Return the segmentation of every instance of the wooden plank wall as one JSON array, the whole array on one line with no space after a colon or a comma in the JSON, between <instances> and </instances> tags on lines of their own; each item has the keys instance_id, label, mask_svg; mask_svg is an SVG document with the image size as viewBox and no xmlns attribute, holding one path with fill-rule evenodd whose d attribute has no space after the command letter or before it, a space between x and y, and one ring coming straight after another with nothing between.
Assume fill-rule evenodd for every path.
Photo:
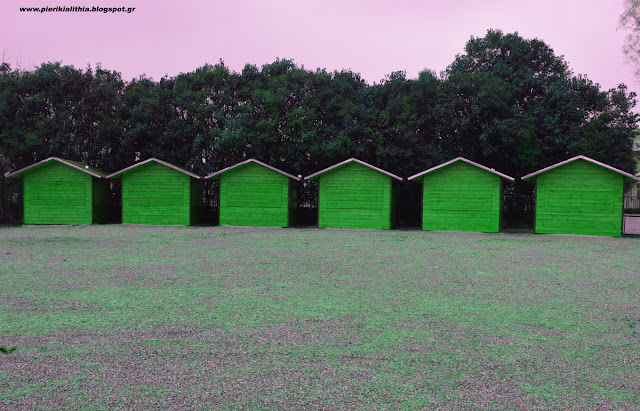
<instances>
[{"instance_id":1,"label":"wooden plank wall","mask_svg":"<svg viewBox=\"0 0 640 411\"><path fill-rule=\"evenodd\" d=\"M445 230L483 232L499 232L500 228L501 199L502 195L500 177L472 165L459 161L434 172L426 174L423 180L423 230Z\"/></svg>"},{"instance_id":2,"label":"wooden plank wall","mask_svg":"<svg viewBox=\"0 0 640 411\"><path fill-rule=\"evenodd\" d=\"M122 223L160 225L189 225L191 221L190 213L191 209L191 190L190 177L178 171L154 162L151 162L125 173L122 177Z\"/></svg>"},{"instance_id":3,"label":"wooden plank wall","mask_svg":"<svg viewBox=\"0 0 640 411\"><path fill-rule=\"evenodd\" d=\"M611 171L602 168L583 160L578 160L538 175L536 190L536 213L535 232L549 234L580 234L589 235L620 236L622 228L623 188L623 177Z\"/></svg>"},{"instance_id":4,"label":"wooden plank wall","mask_svg":"<svg viewBox=\"0 0 640 411\"><path fill-rule=\"evenodd\" d=\"M255 163L249 163L220 174L220 225L253 226L264 226L287 227L293 223L290 211L291 201L295 201L295 190L290 190L289 178L279 173Z\"/></svg>"},{"instance_id":5,"label":"wooden plank wall","mask_svg":"<svg viewBox=\"0 0 640 411\"><path fill-rule=\"evenodd\" d=\"M318 227L323 228L353 228L376 229L389 229L392 225L392 188L391 177L357 163L350 163L321 175L319 179L318 216Z\"/></svg>"},{"instance_id":6,"label":"wooden plank wall","mask_svg":"<svg viewBox=\"0 0 640 411\"><path fill-rule=\"evenodd\" d=\"M92 224L92 176L56 162L52 161L24 174L24 224Z\"/></svg>"}]
</instances>

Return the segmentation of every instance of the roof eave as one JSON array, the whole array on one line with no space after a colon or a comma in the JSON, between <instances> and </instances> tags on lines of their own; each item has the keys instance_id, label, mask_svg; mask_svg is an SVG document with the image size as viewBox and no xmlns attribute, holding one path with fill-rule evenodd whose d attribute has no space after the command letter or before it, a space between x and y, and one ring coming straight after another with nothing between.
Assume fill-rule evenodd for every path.
<instances>
[{"instance_id":1,"label":"roof eave","mask_svg":"<svg viewBox=\"0 0 640 411\"><path fill-rule=\"evenodd\" d=\"M362 165L384 174L399 181L404 181L401 177L386 171L367 163L362 161L355 158L351 158L338 163L317 172L304 177L305 180L316 180L320 175L324 173L340 167L348 163L352 162L356 162Z\"/></svg>"},{"instance_id":2,"label":"roof eave","mask_svg":"<svg viewBox=\"0 0 640 411\"><path fill-rule=\"evenodd\" d=\"M515 181L515 178L509 176L475 162L474 162L463 157L458 157L424 171L416 174L408 178L408 180L416 179L423 176L428 173L432 172L458 161L462 161L474 166L505 179L511 181Z\"/></svg>"},{"instance_id":3,"label":"roof eave","mask_svg":"<svg viewBox=\"0 0 640 411\"><path fill-rule=\"evenodd\" d=\"M618 169L585 156L579 155L563 161L544 168L534 172L521 177L521 181L527 181L538 175L574 161L581 159L591 163L602 167L611 171L622 175L627 179L631 180L632 179L637 181L637 178L631 174Z\"/></svg>"},{"instance_id":4,"label":"roof eave","mask_svg":"<svg viewBox=\"0 0 640 411\"><path fill-rule=\"evenodd\" d=\"M43 165L51 161L55 161L83 172L92 176L99 179L106 178L106 176L95 173L85 168L79 167L76 165L57 157L50 157L40 161L18 170L13 172L7 172L3 175L7 178L19 178L21 175L30 170Z\"/></svg>"},{"instance_id":5,"label":"roof eave","mask_svg":"<svg viewBox=\"0 0 640 411\"><path fill-rule=\"evenodd\" d=\"M296 181L300 181L300 178L292 175L258 160L253 158L248 159L236 164L210 174L204 177L204 179L219 178L221 174L222 174L236 168L251 162L255 163L272 170Z\"/></svg>"},{"instance_id":6,"label":"roof eave","mask_svg":"<svg viewBox=\"0 0 640 411\"><path fill-rule=\"evenodd\" d=\"M107 179L116 178L120 178L123 173L130 171L138 167L153 161L165 166L173 169L189 176L196 179L201 179L201 177L186 170L180 168L172 164L156 158L150 158L143 161L132 165L123 169L113 173L106 176Z\"/></svg>"}]
</instances>

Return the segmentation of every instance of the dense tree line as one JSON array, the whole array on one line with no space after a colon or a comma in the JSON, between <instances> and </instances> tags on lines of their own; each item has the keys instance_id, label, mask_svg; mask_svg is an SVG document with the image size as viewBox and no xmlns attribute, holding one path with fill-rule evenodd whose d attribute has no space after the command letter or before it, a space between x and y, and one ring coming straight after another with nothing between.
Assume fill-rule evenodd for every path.
<instances>
[{"instance_id":1,"label":"dense tree line","mask_svg":"<svg viewBox=\"0 0 640 411\"><path fill-rule=\"evenodd\" d=\"M98 67L83 70L57 63L44 63L32 71L13 69L5 62L0 67L0 168L3 172L20 168L50 156L69 158L112 172L154 155L203 175L253 156L288 172L305 175L352 156L405 177L460 155L515 177L582 153L628 172L635 172L631 143L639 116L632 111L636 96L623 85L605 92L586 77L573 75L565 61L543 42L491 29L483 38L470 38L462 54L440 75L426 69L415 79L407 79L405 72L394 72L378 83L370 85L352 71L307 70L283 58L259 68L248 63L240 73L232 72L223 62L198 68L193 72L154 81L143 76L126 83L118 72ZM532 187L517 182L514 196L527 196ZM5 213L10 183L3 180L3 205Z\"/></svg>"}]
</instances>

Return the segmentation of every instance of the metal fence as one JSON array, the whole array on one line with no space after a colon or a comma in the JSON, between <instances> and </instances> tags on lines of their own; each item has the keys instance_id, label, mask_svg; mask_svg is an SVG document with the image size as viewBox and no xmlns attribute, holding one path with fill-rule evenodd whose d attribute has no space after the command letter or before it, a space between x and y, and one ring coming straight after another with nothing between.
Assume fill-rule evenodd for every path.
<instances>
[{"instance_id":1,"label":"metal fence","mask_svg":"<svg viewBox=\"0 0 640 411\"><path fill-rule=\"evenodd\" d=\"M627 210L640 210L640 197L636 197L626 196L624 198L624 209Z\"/></svg>"},{"instance_id":2,"label":"metal fence","mask_svg":"<svg viewBox=\"0 0 640 411\"><path fill-rule=\"evenodd\" d=\"M0 174L0 224L21 224L23 219L22 194L22 179L9 179L3 178Z\"/></svg>"},{"instance_id":3,"label":"metal fence","mask_svg":"<svg viewBox=\"0 0 640 411\"><path fill-rule=\"evenodd\" d=\"M297 208L310 209L316 209L318 206L318 183L314 181L303 181L298 184L297 193L296 200L297 198Z\"/></svg>"},{"instance_id":4,"label":"metal fence","mask_svg":"<svg viewBox=\"0 0 640 411\"><path fill-rule=\"evenodd\" d=\"M534 187L530 184L519 182L505 185L504 190L502 222L502 226L511 228L528 227L532 227L534 223L535 197L535 192Z\"/></svg>"}]
</instances>

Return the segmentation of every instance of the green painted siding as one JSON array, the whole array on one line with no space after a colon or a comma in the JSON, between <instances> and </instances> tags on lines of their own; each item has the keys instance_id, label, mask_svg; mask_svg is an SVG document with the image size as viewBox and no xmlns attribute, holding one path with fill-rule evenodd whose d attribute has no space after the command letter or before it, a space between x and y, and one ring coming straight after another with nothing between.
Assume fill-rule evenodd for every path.
<instances>
[{"instance_id":1,"label":"green painted siding","mask_svg":"<svg viewBox=\"0 0 640 411\"><path fill-rule=\"evenodd\" d=\"M423 176L423 230L443 230L482 232L499 232L500 228L502 197L501 177L462 161L458 161Z\"/></svg>"},{"instance_id":2,"label":"green painted siding","mask_svg":"<svg viewBox=\"0 0 640 411\"><path fill-rule=\"evenodd\" d=\"M220 174L220 201L219 205L220 225L251 226L264 226L287 227L293 225L293 212L295 208L295 201L296 189L290 178L275 171L258 164L250 162Z\"/></svg>"},{"instance_id":3,"label":"green painted siding","mask_svg":"<svg viewBox=\"0 0 640 411\"><path fill-rule=\"evenodd\" d=\"M583 160L577 160L538 175L536 182L536 200L535 233L558 234L556 233L613 236L620 236L622 228L623 186L623 176Z\"/></svg>"},{"instance_id":4,"label":"green painted siding","mask_svg":"<svg viewBox=\"0 0 640 411\"><path fill-rule=\"evenodd\" d=\"M191 184L192 177L178 171L155 162L150 162L125 172L122 176L122 223L158 225L188 225L192 223L191 213L192 203Z\"/></svg>"},{"instance_id":5,"label":"green painted siding","mask_svg":"<svg viewBox=\"0 0 640 411\"><path fill-rule=\"evenodd\" d=\"M55 161L52 161L26 172L23 177L24 181L24 224L89 224L93 223L92 210L92 176Z\"/></svg>"},{"instance_id":6,"label":"green painted siding","mask_svg":"<svg viewBox=\"0 0 640 411\"><path fill-rule=\"evenodd\" d=\"M389 229L392 225L392 188L393 184L390 177L360 164L353 162L321 174L318 178L319 183L318 204L318 228L352 228L375 229Z\"/></svg>"}]
</instances>

